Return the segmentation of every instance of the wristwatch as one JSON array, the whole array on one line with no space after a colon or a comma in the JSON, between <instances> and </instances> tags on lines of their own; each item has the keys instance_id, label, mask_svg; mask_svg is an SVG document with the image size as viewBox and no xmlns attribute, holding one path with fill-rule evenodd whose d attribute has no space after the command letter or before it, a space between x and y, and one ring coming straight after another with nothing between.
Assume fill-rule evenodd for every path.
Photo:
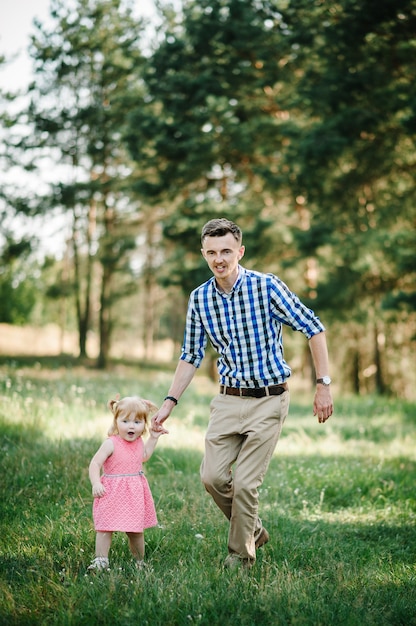
<instances>
[{"instance_id":1,"label":"wristwatch","mask_svg":"<svg viewBox=\"0 0 416 626\"><path fill-rule=\"evenodd\" d=\"M324 376L324 377L317 379L316 382L318 384L322 384L325 386L329 386L331 383L332 382L330 377L328 376Z\"/></svg>"}]
</instances>

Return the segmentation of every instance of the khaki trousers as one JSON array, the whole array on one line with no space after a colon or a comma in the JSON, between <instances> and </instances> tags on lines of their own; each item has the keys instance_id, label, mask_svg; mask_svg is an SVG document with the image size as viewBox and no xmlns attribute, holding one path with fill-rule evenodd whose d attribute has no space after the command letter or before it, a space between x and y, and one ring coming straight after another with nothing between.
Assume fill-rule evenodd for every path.
<instances>
[{"instance_id":1,"label":"khaki trousers","mask_svg":"<svg viewBox=\"0 0 416 626\"><path fill-rule=\"evenodd\" d=\"M254 562L256 558L255 541L262 529L262 523L258 515L258 488L262 483L289 409L289 390L278 396L269 396L259 399L255 398L218 395L212 400L210 408L210 420L205 439L205 453L201 466L201 479L206 489L220 509L230 521L228 545L229 552Z\"/></svg>"}]
</instances>

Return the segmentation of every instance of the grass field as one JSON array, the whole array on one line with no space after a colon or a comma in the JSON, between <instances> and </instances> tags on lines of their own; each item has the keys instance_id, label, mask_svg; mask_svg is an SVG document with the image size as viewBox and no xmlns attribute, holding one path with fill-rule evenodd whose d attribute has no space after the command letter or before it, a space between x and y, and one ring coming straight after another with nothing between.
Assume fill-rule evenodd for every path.
<instances>
[{"instance_id":1,"label":"grass field","mask_svg":"<svg viewBox=\"0 0 416 626\"><path fill-rule=\"evenodd\" d=\"M89 460L105 436L111 417L105 403L118 392L123 395L140 394L159 403L166 393L172 372L119 366L106 373L51 362L28 365L3 358L0 364L1 524L0 543L0 624L9 625L178 625L195 624L215 626L282 625L410 626L416 623L416 406L399 400L370 397L336 399L336 415L323 427L311 416L312 393L292 391L291 412L260 493L260 513L272 540L258 551L257 565L249 572L228 572L221 567L227 551L227 522L213 504L199 481L199 470L213 384L201 376L196 378L167 424L171 433L163 438L145 469L157 507L160 526L145 532L147 569L141 573L134 570L124 535L114 535L110 572L94 576L85 574L94 550L90 487L87 472Z\"/></svg>"}]
</instances>

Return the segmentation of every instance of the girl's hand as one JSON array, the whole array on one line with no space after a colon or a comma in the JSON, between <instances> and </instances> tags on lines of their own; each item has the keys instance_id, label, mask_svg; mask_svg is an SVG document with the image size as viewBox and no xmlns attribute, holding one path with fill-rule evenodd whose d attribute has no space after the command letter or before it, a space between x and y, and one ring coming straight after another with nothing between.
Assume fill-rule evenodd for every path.
<instances>
[{"instance_id":1,"label":"girl's hand","mask_svg":"<svg viewBox=\"0 0 416 626\"><path fill-rule=\"evenodd\" d=\"M106 491L104 486L100 481L99 483L95 483L92 487L92 493L93 497L102 497L105 493Z\"/></svg>"},{"instance_id":2,"label":"girl's hand","mask_svg":"<svg viewBox=\"0 0 416 626\"><path fill-rule=\"evenodd\" d=\"M161 435L170 433L169 432L169 431L165 429L162 425L158 425L157 428L150 427L149 431L150 437L152 437L158 439Z\"/></svg>"}]
</instances>

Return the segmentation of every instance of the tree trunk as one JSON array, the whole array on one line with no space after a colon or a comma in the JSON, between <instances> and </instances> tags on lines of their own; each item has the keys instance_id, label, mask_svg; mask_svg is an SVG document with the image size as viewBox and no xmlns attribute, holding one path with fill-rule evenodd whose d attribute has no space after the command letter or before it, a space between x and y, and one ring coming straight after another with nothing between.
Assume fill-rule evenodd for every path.
<instances>
[{"instance_id":1,"label":"tree trunk","mask_svg":"<svg viewBox=\"0 0 416 626\"><path fill-rule=\"evenodd\" d=\"M73 221L72 242L74 257L74 274L76 309L79 339L79 355L82 359L87 357L87 336L90 324L91 296L93 265L92 243L93 235L96 225L96 210L94 201L91 201L88 210L88 225L85 233L86 243L85 276L82 275L81 262L81 256L78 243L79 231L79 221L75 207L73 211Z\"/></svg>"},{"instance_id":2,"label":"tree trunk","mask_svg":"<svg viewBox=\"0 0 416 626\"><path fill-rule=\"evenodd\" d=\"M109 302L110 283L111 273L104 265L103 270L101 286L99 319L99 353L97 362L97 366L100 370L107 368L110 345L111 325L111 316Z\"/></svg>"},{"instance_id":3,"label":"tree trunk","mask_svg":"<svg viewBox=\"0 0 416 626\"><path fill-rule=\"evenodd\" d=\"M72 241L74 260L74 280L75 302L78 331L79 351L79 355L81 358L86 357L86 331L85 327L86 323L85 314L82 307L81 302L82 282L81 278L80 259L77 236L78 224L78 217L76 213L76 209L74 207L73 214Z\"/></svg>"},{"instance_id":4,"label":"tree trunk","mask_svg":"<svg viewBox=\"0 0 416 626\"><path fill-rule=\"evenodd\" d=\"M114 241L114 227L116 215L114 210L108 203L108 196L104 191L103 196L103 214L104 234L101 240L101 250L100 257L102 270L101 283L99 320L99 354L97 363L97 367L101 369L105 369L108 363L110 347L111 331L111 318L112 290L111 283L117 262L113 249ZM107 174L105 169L101 177L104 182L107 178Z\"/></svg>"},{"instance_id":5,"label":"tree trunk","mask_svg":"<svg viewBox=\"0 0 416 626\"><path fill-rule=\"evenodd\" d=\"M146 216L144 220L145 234L146 241L145 246L145 259L143 271L144 296L143 300L144 304L143 319L144 323L143 334L144 354L146 359L153 357L154 339L157 326L157 314L156 310L157 302L157 287L156 280L157 270L155 267L155 250L158 244L159 215L156 207L151 207L151 211Z\"/></svg>"},{"instance_id":6,"label":"tree trunk","mask_svg":"<svg viewBox=\"0 0 416 626\"><path fill-rule=\"evenodd\" d=\"M384 378L382 360L383 336L379 331L378 326L376 321L374 324L374 362L376 367L375 376L375 382L376 390L377 394L382 395L386 393L386 386L384 382Z\"/></svg>"},{"instance_id":7,"label":"tree trunk","mask_svg":"<svg viewBox=\"0 0 416 626\"><path fill-rule=\"evenodd\" d=\"M351 375L352 377L352 384L353 390L355 394L359 395L360 391L360 360L361 362L359 350L354 348L352 356L352 371Z\"/></svg>"}]
</instances>

